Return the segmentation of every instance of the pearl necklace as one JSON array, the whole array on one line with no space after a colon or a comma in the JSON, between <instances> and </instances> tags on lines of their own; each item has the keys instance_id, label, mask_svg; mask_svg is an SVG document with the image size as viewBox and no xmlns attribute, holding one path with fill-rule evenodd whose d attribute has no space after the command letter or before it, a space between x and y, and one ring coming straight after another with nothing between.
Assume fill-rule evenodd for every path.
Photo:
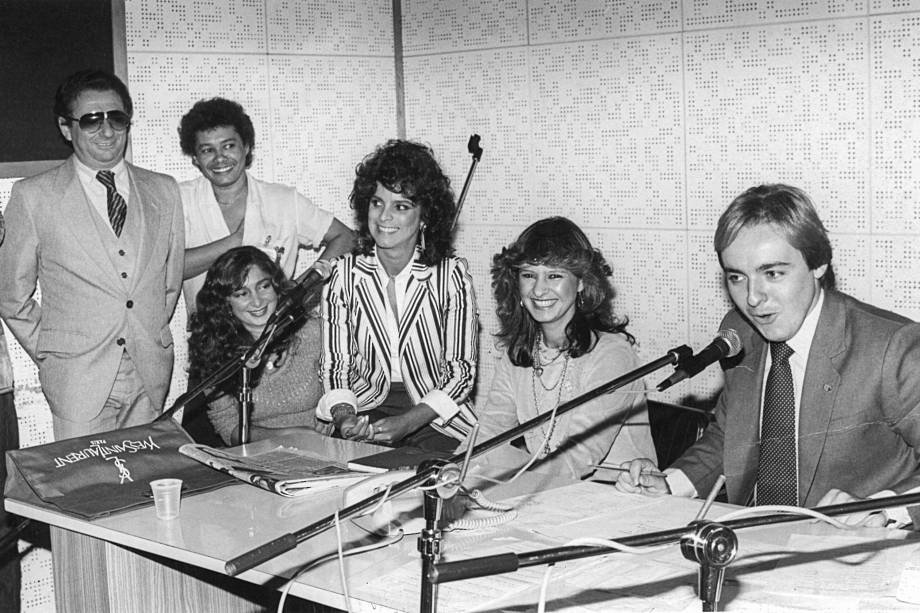
<instances>
[{"instance_id":1,"label":"pearl necklace","mask_svg":"<svg viewBox=\"0 0 920 613\"><path fill-rule=\"evenodd\" d=\"M557 417L555 413L560 403L570 359L568 351L560 350L560 354L565 354L561 372L559 377L553 385L549 387L545 385L542 379L542 367L538 374L537 361L532 371L532 391L535 409L537 414L542 414L540 403L537 391L537 380L539 380L540 384L544 391L549 392L557 389L553 412L548 431L541 426L541 429L544 433L543 443L539 453L541 457L545 457L559 446L554 447L551 442L554 434L557 422ZM535 356L539 352L534 352Z\"/></svg>"}]
</instances>

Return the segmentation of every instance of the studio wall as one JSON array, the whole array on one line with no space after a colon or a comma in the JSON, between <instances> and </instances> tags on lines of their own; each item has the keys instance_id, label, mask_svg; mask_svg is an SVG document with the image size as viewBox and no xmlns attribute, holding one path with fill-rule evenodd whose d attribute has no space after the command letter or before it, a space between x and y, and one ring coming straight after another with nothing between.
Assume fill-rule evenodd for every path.
<instances>
[{"instance_id":1,"label":"studio wall","mask_svg":"<svg viewBox=\"0 0 920 613\"><path fill-rule=\"evenodd\" d=\"M457 250L472 266L483 326L480 395L487 390L496 353L491 336L496 327L488 273L491 256L531 222L548 215L565 214L581 225L613 266L617 313L628 316L643 360L652 360L680 343L700 348L712 338L728 305L711 241L716 218L730 200L750 185L786 181L811 193L831 233L840 288L864 300L920 320L920 0L708 0L401 0L406 137L430 143L459 191L471 162L465 146L470 134L480 133L484 152L461 217ZM377 144L398 133L392 0L125 0L129 79L137 110L132 136L133 162L186 180L198 173L180 152L176 130L180 116L198 99L222 94L245 105L256 126L254 176L291 185L350 223L347 201L355 163ZM23 445L50 441L50 420L31 361L10 337ZM49 557L40 552L25 559L24 611L44 611L53 600ZM716 368L671 389L664 398L688 402L711 400L721 384ZM180 340L170 401L185 389L186 348ZM184 338L185 314L181 303L172 327L177 340ZM0 206L7 203L13 180L0 180Z\"/></svg>"},{"instance_id":2,"label":"studio wall","mask_svg":"<svg viewBox=\"0 0 920 613\"><path fill-rule=\"evenodd\" d=\"M685 342L698 350L712 339L728 306L711 238L720 212L744 189L765 182L787 182L810 193L831 234L839 288L863 300L920 320L920 0L810 1L661 0L657 1L533 0L430 0L403 3L407 136L430 141L459 181L463 179L466 137L481 133L484 152L462 218L458 250L471 261L485 333L496 331L488 274L489 257L514 238L526 224L549 215L566 215L581 225L613 266L617 313L629 316L642 358L647 362ZM714 367L693 380L674 386L662 399L693 403L710 401L721 386L721 375ZM487 386L496 349L486 335L481 388ZM650 387L664 377L649 376Z\"/></svg>"}]
</instances>

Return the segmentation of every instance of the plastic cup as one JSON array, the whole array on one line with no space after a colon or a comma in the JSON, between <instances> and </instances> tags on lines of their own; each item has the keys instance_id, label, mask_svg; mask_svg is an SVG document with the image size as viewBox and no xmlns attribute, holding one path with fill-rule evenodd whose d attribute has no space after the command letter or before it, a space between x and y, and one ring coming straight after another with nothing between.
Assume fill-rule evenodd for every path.
<instances>
[{"instance_id":1,"label":"plastic cup","mask_svg":"<svg viewBox=\"0 0 920 613\"><path fill-rule=\"evenodd\" d=\"M179 515L180 505L180 498L182 483L181 479L168 478L151 481L150 485L153 495L155 505L156 515L159 519L166 520L174 519Z\"/></svg>"}]
</instances>

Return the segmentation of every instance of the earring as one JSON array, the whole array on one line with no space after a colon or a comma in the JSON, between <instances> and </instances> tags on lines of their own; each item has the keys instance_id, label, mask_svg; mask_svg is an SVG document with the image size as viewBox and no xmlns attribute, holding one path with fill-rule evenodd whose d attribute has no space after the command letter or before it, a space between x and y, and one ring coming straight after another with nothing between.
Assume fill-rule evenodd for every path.
<instances>
[{"instance_id":1,"label":"earring","mask_svg":"<svg viewBox=\"0 0 920 613\"><path fill-rule=\"evenodd\" d=\"M426 244L425 233L426 225L423 221L420 225L420 233L419 231L420 239L420 249L424 252L426 248Z\"/></svg>"}]
</instances>

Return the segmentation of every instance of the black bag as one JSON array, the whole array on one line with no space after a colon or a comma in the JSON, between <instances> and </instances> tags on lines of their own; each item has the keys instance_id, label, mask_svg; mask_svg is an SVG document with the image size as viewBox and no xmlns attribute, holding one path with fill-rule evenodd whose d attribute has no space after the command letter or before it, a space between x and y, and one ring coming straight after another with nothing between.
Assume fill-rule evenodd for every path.
<instances>
[{"instance_id":1,"label":"black bag","mask_svg":"<svg viewBox=\"0 0 920 613\"><path fill-rule=\"evenodd\" d=\"M179 478L183 480L182 496L207 491L238 482L235 478L206 466L179 453L177 448L193 440L174 420L169 419L138 426L68 439L44 445L9 451L6 458L8 475L5 492L6 497L84 518L90 519L153 504L149 481L162 478Z\"/></svg>"}]
</instances>

